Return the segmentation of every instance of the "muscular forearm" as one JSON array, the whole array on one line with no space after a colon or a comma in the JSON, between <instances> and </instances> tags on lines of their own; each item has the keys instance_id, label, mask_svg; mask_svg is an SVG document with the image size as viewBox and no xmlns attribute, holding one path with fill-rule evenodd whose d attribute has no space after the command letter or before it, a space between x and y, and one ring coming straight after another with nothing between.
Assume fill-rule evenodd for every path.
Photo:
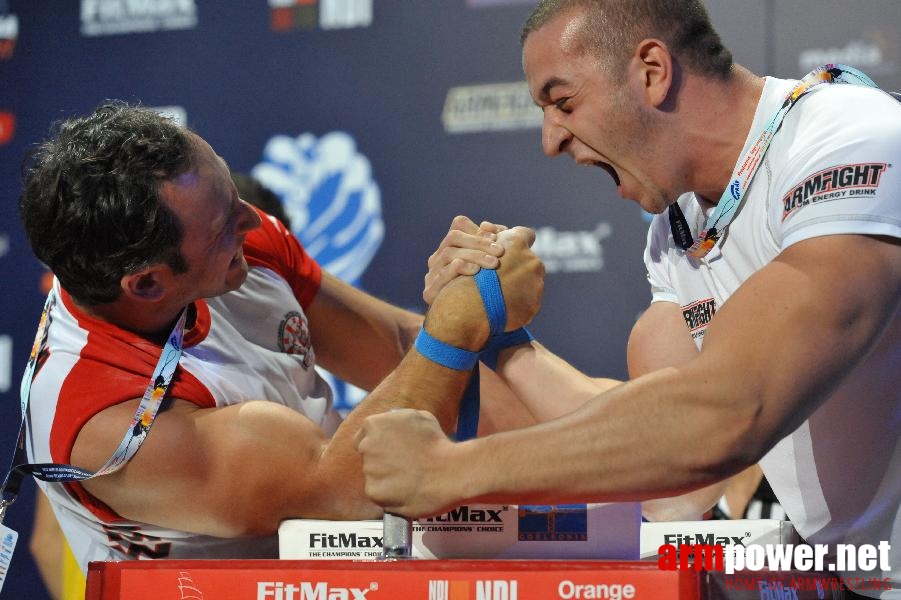
<instances>
[{"instance_id":1,"label":"muscular forearm","mask_svg":"<svg viewBox=\"0 0 901 600\"><path fill-rule=\"evenodd\" d=\"M622 385L596 398L571 414L529 429L508 432L460 444L452 449L453 460L462 465L473 465L465 500L471 501L535 503L581 501L625 501L681 493L718 480L741 468L747 460L736 441L735 430L747 429L753 421L753 410L744 410L726 398L716 407L697 398L706 395L680 371L668 369ZM726 429L716 424L731 421L736 429Z\"/></svg>"},{"instance_id":2,"label":"muscular forearm","mask_svg":"<svg viewBox=\"0 0 901 600\"><path fill-rule=\"evenodd\" d=\"M537 422L544 422L569 413L585 404L590 399L620 383L612 379L590 378L534 340L531 344L521 346L502 352L498 367L498 373L533 416Z\"/></svg>"},{"instance_id":3,"label":"muscular forearm","mask_svg":"<svg viewBox=\"0 0 901 600\"><path fill-rule=\"evenodd\" d=\"M404 358L395 370L388 375L348 416L325 447L319 462L329 473L328 479L343 489L355 490L347 496L351 499L345 518L362 518L381 511L364 496L361 458L354 448L354 439L362 423L368 416L402 408L423 410L435 415L445 432L449 432L455 424L459 408L459 401L470 377L470 372L451 369L434 363L413 348ZM475 303L479 302L471 280L461 280L448 287L431 308L424 327L434 337L456 347L467 349L480 349L488 335L487 326Z\"/></svg>"},{"instance_id":4,"label":"muscular forearm","mask_svg":"<svg viewBox=\"0 0 901 600\"><path fill-rule=\"evenodd\" d=\"M320 290L308 310L311 334L319 365L344 380L366 390L372 390L398 364L409 349L422 322L421 316L381 301L325 273Z\"/></svg>"}]
</instances>

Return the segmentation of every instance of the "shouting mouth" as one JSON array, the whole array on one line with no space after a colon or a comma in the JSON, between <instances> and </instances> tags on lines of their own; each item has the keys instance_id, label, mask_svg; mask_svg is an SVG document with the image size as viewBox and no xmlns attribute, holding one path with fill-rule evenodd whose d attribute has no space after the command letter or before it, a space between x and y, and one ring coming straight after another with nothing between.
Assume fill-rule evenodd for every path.
<instances>
[{"instance_id":1,"label":"shouting mouth","mask_svg":"<svg viewBox=\"0 0 901 600\"><path fill-rule=\"evenodd\" d=\"M616 186L619 187L621 183L620 179L616 171L612 166L607 163L600 161L595 161L594 165L604 170L611 176L614 181Z\"/></svg>"}]
</instances>

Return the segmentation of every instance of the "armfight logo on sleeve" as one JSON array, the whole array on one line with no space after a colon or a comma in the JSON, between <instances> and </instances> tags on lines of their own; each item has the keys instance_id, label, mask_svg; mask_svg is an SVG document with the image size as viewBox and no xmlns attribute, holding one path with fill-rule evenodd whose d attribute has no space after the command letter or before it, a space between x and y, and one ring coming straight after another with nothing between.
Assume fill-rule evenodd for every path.
<instances>
[{"instance_id":1,"label":"armfight logo on sleeve","mask_svg":"<svg viewBox=\"0 0 901 600\"><path fill-rule=\"evenodd\" d=\"M812 175L790 190L783 198L783 221L798 209L814 203L854 197L874 197L883 174L892 166L885 163L860 163L830 167Z\"/></svg>"}]
</instances>

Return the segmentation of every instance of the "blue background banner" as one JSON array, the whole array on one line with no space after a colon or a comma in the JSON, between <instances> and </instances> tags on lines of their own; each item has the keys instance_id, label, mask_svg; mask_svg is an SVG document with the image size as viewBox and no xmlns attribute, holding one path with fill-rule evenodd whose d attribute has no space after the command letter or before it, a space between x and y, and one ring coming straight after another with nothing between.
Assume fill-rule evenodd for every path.
<instances>
[{"instance_id":1,"label":"blue background banner","mask_svg":"<svg viewBox=\"0 0 901 600\"><path fill-rule=\"evenodd\" d=\"M621 200L603 170L577 169L566 159L548 160L540 150L540 113L530 101L521 70L519 30L533 2L519 0L420 0L413 2L377 0L0 0L0 282L0 456L10 456L20 421L18 387L43 301L44 268L31 255L17 217L21 160L30 146L46 136L53 120L89 111L104 99L123 99L168 111L204 136L235 170L254 174L279 192L295 230L319 260L343 278L395 304L422 312L421 288L427 260L456 214L538 230L536 249L548 266L544 309L530 329L546 345L589 374L625 377L625 342L631 325L650 300L641 259L648 219L635 204ZM823 62L841 62L859 67L887 89L901 89L901 62L897 34L901 26L898 0L771 0L707 0L711 16L737 60L758 73L797 78ZM35 488L25 484L21 500L11 509L6 524L22 534L2 597L40 599L46 596L27 550ZM340 397L345 409L357 403L361 393L347 388Z\"/></svg>"}]
</instances>

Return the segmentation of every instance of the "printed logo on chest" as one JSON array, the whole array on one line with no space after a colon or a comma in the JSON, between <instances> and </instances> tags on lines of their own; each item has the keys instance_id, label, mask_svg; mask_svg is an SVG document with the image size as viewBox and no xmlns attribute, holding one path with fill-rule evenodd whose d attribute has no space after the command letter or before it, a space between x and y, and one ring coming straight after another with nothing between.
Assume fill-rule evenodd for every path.
<instances>
[{"instance_id":1,"label":"printed logo on chest","mask_svg":"<svg viewBox=\"0 0 901 600\"><path fill-rule=\"evenodd\" d=\"M314 358L307 318L301 312L291 311L286 313L279 326L278 339L279 350L288 354L301 356L303 369L308 369L312 365Z\"/></svg>"}]
</instances>

